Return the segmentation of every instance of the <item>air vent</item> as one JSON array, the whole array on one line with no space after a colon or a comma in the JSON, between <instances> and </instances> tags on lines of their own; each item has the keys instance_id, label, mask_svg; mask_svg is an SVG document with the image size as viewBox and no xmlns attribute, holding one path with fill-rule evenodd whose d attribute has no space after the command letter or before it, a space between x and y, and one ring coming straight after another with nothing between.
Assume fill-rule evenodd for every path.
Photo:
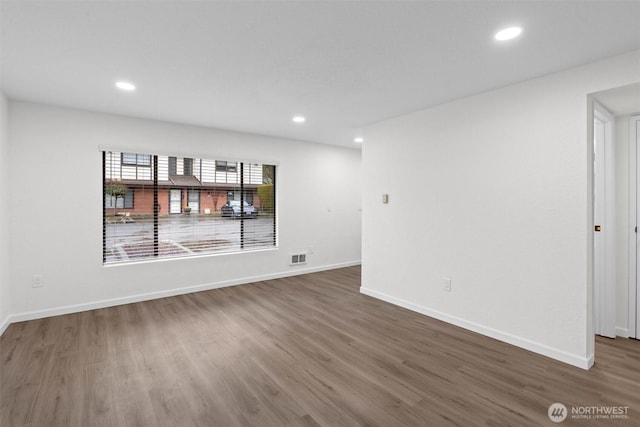
<instances>
[{"instance_id":1,"label":"air vent","mask_svg":"<svg viewBox=\"0 0 640 427\"><path fill-rule=\"evenodd\" d=\"M293 265L306 264L306 253L299 253L297 254L292 254L290 260L290 265Z\"/></svg>"}]
</instances>

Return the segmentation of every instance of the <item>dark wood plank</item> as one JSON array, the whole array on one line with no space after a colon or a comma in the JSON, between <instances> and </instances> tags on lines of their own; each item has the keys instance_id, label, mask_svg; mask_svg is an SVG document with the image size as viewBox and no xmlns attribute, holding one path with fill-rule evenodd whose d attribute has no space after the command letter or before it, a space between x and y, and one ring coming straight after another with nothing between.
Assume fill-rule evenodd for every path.
<instances>
[{"instance_id":1,"label":"dark wood plank","mask_svg":"<svg viewBox=\"0 0 640 427\"><path fill-rule=\"evenodd\" d=\"M335 426L366 425L397 426L451 425L524 426L551 425L546 413L550 403L561 402L568 406L616 405L630 407L629 420L617 420L625 425L640 425L640 340L596 338L596 366L587 372L360 294L360 268L355 267L312 274L13 324L0 339L0 425L5 426ZM569 420L562 425L601 425L603 420Z\"/></svg>"}]
</instances>

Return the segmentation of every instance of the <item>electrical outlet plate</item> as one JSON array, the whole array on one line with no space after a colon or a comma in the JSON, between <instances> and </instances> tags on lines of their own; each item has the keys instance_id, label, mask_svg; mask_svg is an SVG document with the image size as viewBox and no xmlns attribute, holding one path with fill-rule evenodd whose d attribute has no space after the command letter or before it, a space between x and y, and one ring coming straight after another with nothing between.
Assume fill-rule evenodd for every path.
<instances>
[{"instance_id":1,"label":"electrical outlet plate","mask_svg":"<svg viewBox=\"0 0 640 427\"><path fill-rule=\"evenodd\" d=\"M451 279L447 278L443 278L443 290L447 292L451 292L452 289L451 284Z\"/></svg>"}]
</instances>

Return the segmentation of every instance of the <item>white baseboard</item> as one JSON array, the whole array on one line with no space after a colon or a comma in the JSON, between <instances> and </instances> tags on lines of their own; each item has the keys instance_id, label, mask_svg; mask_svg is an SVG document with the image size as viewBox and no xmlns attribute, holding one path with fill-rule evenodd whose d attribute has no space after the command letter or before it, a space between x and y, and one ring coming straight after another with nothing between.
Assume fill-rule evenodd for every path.
<instances>
[{"instance_id":1,"label":"white baseboard","mask_svg":"<svg viewBox=\"0 0 640 427\"><path fill-rule=\"evenodd\" d=\"M0 335L2 335L8 326L12 323L68 314L144 301L180 295L232 286L252 283L262 281L305 274L359 265L362 263L358 260L334 264L315 267L301 268L263 275L246 277L230 280L203 284L172 289L168 290L128 296L79 304L58 307L42 310L14 314L5 319L0 326Z\"/></svg>"},{"instance_id":2,"label":"white baseboard","mask_svg":"<svg viewBox=\"0 0 640 427\"><path fill-rule=\"evenodd\" d=\"M0 336L2 336L10 324L10 316L2 320L0 324Z\"/></svg>"},{"instance_id":3,"label":"white baseboard","mask_svg":"<svg viewBox=\"0 0 640 427\"><path fill-rule=\"evenodd\" d=\"M491 328L457 317L453 316L437 311L373 290L361 287L360 292L364 294L419 313L454 325L516 346L551 358L586 370L590 369L594 363L594 355L592 354L586 357L573 354L539 343L498 330Z\"/></svg>"},{"instance_id":4,"label":"white baseboard","mask_svg":"<svg viewBox=\"0 0 640 427\"><path fill-rule=\"evenodd\" d=\"M616 327L616 336L622 337L625 338L629 338L629 332L628 328Z\"/></svg>"}]
</instances>

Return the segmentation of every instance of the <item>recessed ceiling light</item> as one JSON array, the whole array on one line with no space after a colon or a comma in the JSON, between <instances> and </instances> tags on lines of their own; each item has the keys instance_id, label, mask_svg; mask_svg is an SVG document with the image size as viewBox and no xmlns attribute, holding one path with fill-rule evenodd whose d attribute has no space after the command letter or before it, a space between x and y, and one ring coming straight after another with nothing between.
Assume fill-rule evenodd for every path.
<instances>
[{"instance_id":1,"label":"recessed ceiling light","mask_svg":"<svg viewBox=\"0 0 640 427\"><path fill-rule=\"evenodd\" d=\"M307 119L303 116L294 116L292 120L293 122L298 123L304 123L306 120Z\"/></svg>"},{"instance_id":2,"label":"recessed ceiling light","mask_svg":"<svg viewBox=\"0 0 640 427\"><path fill-rule=\"evenodd\" d=\"M361 137L356 137L354 140L354 142L359 143L363 143L364 139Z\"/></svg>"},{"instance_id":3,"label":"recessed ceiling light","mask_svg":"<svg viewBox=\"0 0 640 427\"><path fill-rule=\"evenodd\" d=\"M520 35L522 31L522 28L518 27L510 27L500 31L495 34L495 39L500 41L504 41L512 39Z\"/></svg>"},{"instance_id":4,"label":"recessed ceiling light","mask_svg":"<svg viewBox=\"0 0 640 427\"><path fill-rule=\"evenodd\" d=\"M127 91L133 91L136 89L135 85L134 85L131 83L123 81L117 81L115 84L116 87L122 90Z\"/></svg>"}]
</instances>

